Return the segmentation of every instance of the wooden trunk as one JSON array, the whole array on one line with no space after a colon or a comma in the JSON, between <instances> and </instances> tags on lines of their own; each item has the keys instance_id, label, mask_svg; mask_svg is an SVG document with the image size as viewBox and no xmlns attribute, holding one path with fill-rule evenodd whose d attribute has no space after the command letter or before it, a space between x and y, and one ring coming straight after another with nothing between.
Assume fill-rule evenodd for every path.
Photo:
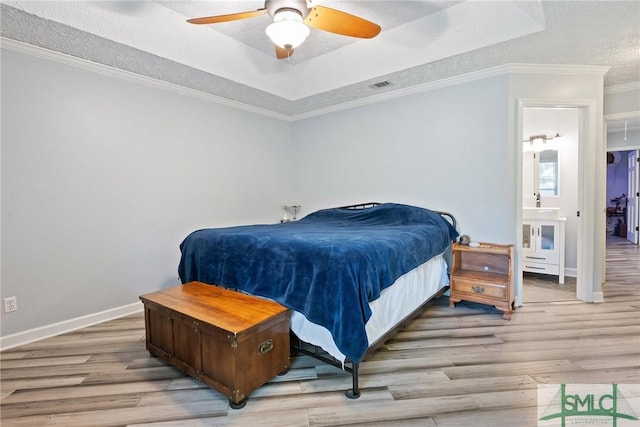
<instances>
[{"instance_id":1,"label":"wooden trunk","mask_svg":"<svg viewBox=\"0 0 640 427\"><path fill-rule=\"evenodd\" d=\"M150 353L167 361L189 375L228 396L232 407L236 408L243 407L249 394L278 374L288 371L290 360L289 333L289 310L274 302L261 298L198 282L193 282L141 296L145 309L146 347Z\"/></svg>"}]
</instances>

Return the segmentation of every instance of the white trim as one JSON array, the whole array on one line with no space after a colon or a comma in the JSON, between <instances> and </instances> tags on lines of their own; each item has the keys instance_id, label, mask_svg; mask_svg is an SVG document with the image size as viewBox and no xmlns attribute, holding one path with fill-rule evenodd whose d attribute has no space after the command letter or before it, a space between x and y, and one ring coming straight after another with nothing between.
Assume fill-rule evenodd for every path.
<instances>
[{"instance_id":1,"label":"white trim","mask_svg":"<svg viewBox=\"0 0 640 427\"><path fill-rule=\"evenodd\" d=\"M604 94L607 95L612 94L623 93L636 90L640 90L640 81L634 82L606 87L604 89Z\"/></svg>"},{"instance_id":2,"label":"white trim","mask_svg":"<svg viewBox=\"0 0 640 427\"><path fill-rule=\"evenodd\" d=\"M617 152L633 150L640 149L640 143L638 144L621 146L611 147L607 147L607 151L610 152Z\"/></svg>"},{"instance_id":3,"label":"white trim","mask_svg":"<svg viewBox=\"0 0 640 427\"><path fill-rule=\"evenodd\" d=\"M583 76L588 75L603 76L608 72L611 67L609 66L582 65L545 64L512 63L507 65L509 73L529 74L542 74L547 75L551 74L560 75L579 75Z\"/></svg>"},{"instance_id":4,"label":"white trim","mask_svg":"<svg viewBox=\"0 0 640 427\"><path fill-rule=\"evenodd\" d=\"M577 269L575 268L565 268L565 276L570 277L577 277Z\"/></svg>"},{"instance_id":5,"label":"white trim","mask_svg":"<svg viewBox=\"0 0 640 427\"><path fill-rule=\"evenodd\" d=\"M0 47L17 52L75 67L85 70L128 81L142 84L245 111L285 121L296 121L369 104L413 94L423 92L511 73L573 75L604 75L611 68L607 66L577 65L536 64L516 63L496 66L397 90L367 97L299 114L289 115L282 114L192 89L112 67L62 53L4 37L0 37Z\"/></svg>"},{"instance_id":6,"label":"white trim","mask_svg":"<svg viewBox=\"0 0 640 427\"><path fill-rule=\"evenodd\" d=\"M6 38L0 36L0 47L16 52L74 67L84 70L127 81L141 84L210 102L224 105L228 107L287 121L289 117L266 109L253 106L182 86L112 67L44 48Z\"/></svg>"},{"instance_id":7,"label":"white trim","mask_svg":"<svg viewBox=\"0 0 640 427\"><path fill-rule=\"evenodd\" d=\"M524 302L523 270L520 258L523 246L523 235L522 231L523 215L523 211L522 207L523 203L523 157L524 148L522 143L524 131L523 127L524 119L523 120L524 107L522 99L516 99L516 115L515 119L516 127L515 143L517 148L515 149L516 165L516 196L515 200L516 224L515 274L515 282L516 306L521 307Z\"/></svg>"},{"instance_id":8,"label":"white trim","mask_svg":"<svg viewBox=\"0 0 640 427\"><path fill-rule=\"evenodd\" d=\"M0 337L0 351L2 351L51 337L70 332L90 326L125 316L141 312L143 310L143 306L141 302L135 303L72 319L40 327L10 335Z\"/></svg>"},{"instance_id":9,"label":"white trim","mask_svg":"<svg viewBox=\"0 0 640 427\"><path fill-rule=\"evenodd\" d=\"M596 303L604 303L605 301L603 292L593 292L592 297L593 298L591 302Z\"/></svg>"},{"instance_id":10,"label":"white trim","mask_svg":"<svg viewBox=\"0 0 640 427\"><path fill-rule=\"evenodd\" d=\"M578 238L578 249L576 275L577 279L576 290L577 299L587 302L600 302L602 298L601 286L604 275L603 267L600 263L596 253L599 243L596 239L600 235L604 236L604 221L599 221L599 203L603 202L596 193L597 183L591 183L589 178L598 175L597 166L604 156L605 147L597 147L597 105L595 100L586 99L566 100L517 98L516 141L523 140L523 116L525 108L576 108L582 111L580 122L578 158L578 210L581 214L577 232ZM516 235L518 248L522 247L522 189L522 144L517 144L516 166L517 174L518 196ZM516 281L518 299L517 304L522 305L523 284L522 279L522 268L518 262ZM589 153L593 153L594 159L588 159Z\"/></svg>"},{"instance_id":11,"label":"white trim","mask_svg":"<svg viewBox=\"0 0 640 427\"><path fill-rule=\"evenodd\" d=\"M373 103L437 89L506 74L509 70L507 65L505 65L459 75L397 90L371 96L316 110L292 116L292 120L299 120L361 106Z\"/></svg>"},{"instance_id":12,"label":"white trim","mask_svg":"<svg viewBox=\"0 0 640 427\"><path fill-rule=\"evenodd\" d=\"M640 117L640 110L636 110L638 111L631 111L619 113L606 114L604 117L605 122L607 121L622 120L632 118Z\"/></svg>"},{"instance_id":13,"label":"white trim","mask_svg":"<svg viewBox=\"0 0 640 427\"><path fill-rule=\"evenodd\" d=\"M492 67L477 71L467 73L397 90L352 101L291 116L292 121L304 119L382 101L460 84L512 73L529 74L548 74L567 75L595 75L600 76L606 74L610 68L609 66L569 65L539 64L527 64L516 63Z\"/></svg>"}]
</instances>

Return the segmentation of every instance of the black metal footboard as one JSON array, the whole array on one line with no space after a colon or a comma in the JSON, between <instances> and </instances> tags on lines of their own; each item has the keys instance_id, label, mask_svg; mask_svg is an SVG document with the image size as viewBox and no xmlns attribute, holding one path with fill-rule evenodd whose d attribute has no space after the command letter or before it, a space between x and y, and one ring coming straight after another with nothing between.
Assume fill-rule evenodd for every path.
<instances>
[{"instance_id":1,"label":"black metal footboard","mask_svg":"<svg viewBox=\"0 0 640 427\"><path fill-rule=\"evenodd\" d=\"M292 349L300 353L304 354L348 372L352 374L352 388L346 391L345 394L348 398L355 399L360 397L358 378L358 371L359 363L351 361L347 359L344 364L327 353L320 347L305 342L300 339L292 332L291 341L290 339Z\"/></svg>"},{"instance_id":2,"label":"black metal footboard","mask_svg":"<svg viewBox=\"0 0 640 427\"><path fill-rule=\"evenodd\" d=\"M352 388L344 392L347 398L356 399L360 397L359 382L359 362L354 362L348 359L343 363L330 355L320 347L303 341L292 332L291 335L291 345L292 349L300 353L307 355L323 362L344 370L352 374ZM426 305L434 299L441 297L447 291L449 287L445 286L425 302L419 307L396 324L375 342L368 347L362 358L364 360L381 346L422 313Z\"/></svg>"}]
</instances>

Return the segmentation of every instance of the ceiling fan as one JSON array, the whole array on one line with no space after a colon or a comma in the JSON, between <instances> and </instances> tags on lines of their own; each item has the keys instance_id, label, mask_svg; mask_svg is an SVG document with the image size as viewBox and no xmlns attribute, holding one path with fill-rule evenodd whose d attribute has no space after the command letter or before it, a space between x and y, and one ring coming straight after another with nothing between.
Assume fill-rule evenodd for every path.
<instances>
[{"instance_id":1,"label":"ceiling fan","mask_svg":"<svg viewBox=\"0 0 640 427\"><path fill-rule=\"evenodd\" d=\"M336 34L360 38L372 38L378 35L381 30L379 25L349 13L326 7L312 5L312 0L266 0L264 7L258 10L198 18L188 19L187 22L194 24L211 24L252 18L268 13L275 21L266 28L266 33L275 44L276 58L281 59L290 57L295 49L307 38L310 32L310 27Z\"/></svg>"}]
</instances>

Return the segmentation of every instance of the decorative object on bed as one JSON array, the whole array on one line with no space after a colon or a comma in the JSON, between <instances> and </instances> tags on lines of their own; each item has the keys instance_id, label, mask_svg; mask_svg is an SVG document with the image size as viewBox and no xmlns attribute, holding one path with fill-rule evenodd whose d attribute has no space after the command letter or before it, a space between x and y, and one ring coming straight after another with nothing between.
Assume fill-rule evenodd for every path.
<instances>
[{"instance_id":1,"label":"decorative object on bed","mask_svg":"<svg viewBox=\"0 0 640 427\"><path fill-rule=\"evenodd\" d=\"M459 244L464 245L468 245L471 241L470 237L467 235L461 235L459 239Z\"/></svg>"},{"instance_id":2,"label":"decorative object on bed","mask_svg":"<svg viewBox=\"0 0 640 427\"><path fill-rule=\"evenodd\" d=\"M457 236L455 225L450 224L440 213L413 206L390 203L378 204L372 203L361 209L346 207L320 210L294 222L199 230L190 234L180 245L182 254L178 272L183 283L194 281L220 285L251 294L272 299L293 310L292 317L292 329L302 340L294 325L294 314L301 314L308 325L319 325L335 345L335 351L329 353L343 362L348 359L355 364L354 394L358 394L356 387L357 366L371 345L367 332L367 325L373 313L371 305L402 276L423 265L433 258L442 255ZM440 286L442 271L439 267L437 281Z\"/></svg>"},{"instance_id":3,"label":"decorative object on bed","mask_svg":"<svg viewBox=\"0 0 640 427\"><path fill-rule=\"evenodd\" d=\"M283 223L293 221L297 221L297 216L301 208L301 205L283 205L283 208L284 212L283 217L280 222Z\"/></svg>"}]
</instances>

